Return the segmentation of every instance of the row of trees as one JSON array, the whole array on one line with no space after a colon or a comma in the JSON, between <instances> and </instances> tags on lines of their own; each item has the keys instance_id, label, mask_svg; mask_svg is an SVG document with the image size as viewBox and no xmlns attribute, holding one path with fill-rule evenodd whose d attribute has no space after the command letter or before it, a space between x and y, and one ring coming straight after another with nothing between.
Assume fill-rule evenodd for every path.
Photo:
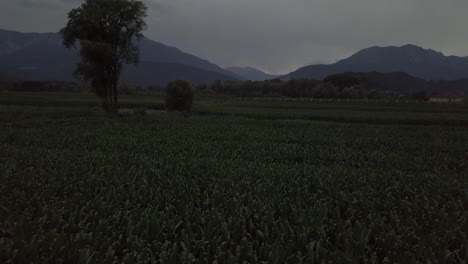
<instances>
[{"instance_id":1,"label":"row of trees","mask_svg":"<svg viewBox=\"0 0 468 264\"><path fill-rule=\"evenodd\" d=\"M369 89L361 84L361 80L342 75L333 75L322 81L311 79L298 79L286 81L282 81L278 79L254 82L248 81L243 82L223 81L216 81L210 85L201 85L196 87L197 92L204 95L224 95L236 97L278 97L301 98L317 98L340 99L361 99L365 98L372 99L401 99L426 100L429 96L423 91L419 91L411 93L402 93L389 90L375 89Z\"/></svg>"},{"instance_id":2,"label":"row of trees","mask_svg":"<svg viewBox=\"0 0 468 264\"><path fill-rule=\"evenodd\" d=\"M26 81L22 82L15 82L3 83L3 86L0 82L0 87L4 88L4 89L9 91L28 92L78 92L82 91L81 86L76 83L72 82L56 81Z\"/></svg>"},{"instance_id":3,"label":"row of trees","mask_svg":"<svg viewBox=\"0 0 468 264\"><path fill-rule=\"evenodd\" d=\"M247 82L216 81L208 85L199 85L194 88L194 92L205 97L271 97L305 98L348 99L360 99L364 98L373 99L398 99L427 100L429 96L434 97L439 97L442 95L434 94L429 94L423 90L408 93L396 92L391 90L375 89L365 89L360 83L344 84L339 80L331 82L328 78L323 81L304 79L286 81L276 80L257 82L245 81ZM82 92L97 91L91 86L72 82L54 81L27 81L23 82L10 82L0 83L0 90L34 92ZM167 87L159 85L153 86L142 86L126 84L120 84L117 92L121 95L128 95L137 94L161 96L166 94ZM181 83L176 81L167 86L171 86L175 83Z\"/></svg>"}]
</instances>

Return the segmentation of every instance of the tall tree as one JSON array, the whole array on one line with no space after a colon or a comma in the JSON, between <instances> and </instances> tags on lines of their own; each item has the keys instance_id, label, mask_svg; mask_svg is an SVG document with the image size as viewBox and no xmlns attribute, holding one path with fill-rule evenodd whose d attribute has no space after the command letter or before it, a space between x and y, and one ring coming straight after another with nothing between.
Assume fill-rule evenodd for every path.
<instances>
[{"instance_id":1,"label":"tall tree","mask_svg":"<svg viewBox=\"0 0 468 264\"><path fill-rule=\"evenodd\" d=\"M68 12L68 23L61 31L64 45L69 48L79 43L81 60L78 64L75 73L78 77L90 82L97 95L101 97L106 110L111 111L116 111L118 107L118 95L117 90L119 78L124 64L137 64L139 60L139 50L135 43L143 37L142 31L146 29L145 19L147 8L141 1L133 0L86 0L81 6Z\"/></svg>"}]
</instances>

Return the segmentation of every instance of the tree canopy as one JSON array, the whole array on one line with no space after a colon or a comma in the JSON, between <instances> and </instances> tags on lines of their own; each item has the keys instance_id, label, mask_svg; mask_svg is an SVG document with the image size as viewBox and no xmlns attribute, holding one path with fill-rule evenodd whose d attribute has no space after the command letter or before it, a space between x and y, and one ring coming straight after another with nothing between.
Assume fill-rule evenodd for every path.
<instances>
[{"instance_id":1,"label":"tree canopy","mask_svg":"<svg viewBox=\"0 0 468 264\"><path fill-rule=\"evenodd\" d=\"M169 83L167 87L166 94L166 106L168 111L178 111L187 113L191 111L193 100L194 95L193 94L192 85L188 82L184 80L176 80Z\"/></svg>"},{"instance_id":2,"label":"tree canopy","mask_svg":"<svg viewBox=\"0 0 468 264\"><path fill-rule=\"evenodd\" d=\"M117 88L120 75L124 64L137 64L139 60L139 53L138 46L134 43L143 37L142 31L146 29L145 19L147 8L141 1L131 0L86 0L81 6L69 12L67 25L61 31L64 45L69 48L79 44L81 60L76 69L75 74L79 77L90 82L97 95L103 98L103 102L107 110L113 111L117 110Z\"/></svg>"}]
</instances>

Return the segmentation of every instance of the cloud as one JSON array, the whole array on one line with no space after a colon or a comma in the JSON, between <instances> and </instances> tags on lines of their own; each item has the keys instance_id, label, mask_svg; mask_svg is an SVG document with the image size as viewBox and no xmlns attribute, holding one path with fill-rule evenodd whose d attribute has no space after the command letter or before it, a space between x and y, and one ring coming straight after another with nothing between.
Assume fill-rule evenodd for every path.
<instances>
[{"instance_id":1,"label":"cloud","mask_svg":"<svg viewBox=\"0 0 468 264\"><path fill-rule=\"evenodd\" d=\"M21 0L20 2L24 7L29 8L48 8L57 7L58 3L59 5L58 1L52 0Z\"/></svg>"},{"instance_id":2,"label":"cloud","mask_svg":"<svg viewBox=\"0 0 468 264\"><path fill-rule=\"evenodd\" d=\"M62 8L64 4L76 4L84 1L82 0L19 0L19 2L23 7L28 8L54 8L59 9L57 8Z\"/></svg>"}]
</instances>

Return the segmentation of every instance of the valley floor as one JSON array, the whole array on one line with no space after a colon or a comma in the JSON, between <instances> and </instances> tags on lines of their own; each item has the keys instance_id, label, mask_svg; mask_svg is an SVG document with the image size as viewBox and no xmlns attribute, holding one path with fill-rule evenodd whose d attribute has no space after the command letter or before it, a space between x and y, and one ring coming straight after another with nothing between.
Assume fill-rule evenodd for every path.
<instances>
[{"instance_id":1,"label":"valley floor","mask_svg":"<svg viewBox=\"0 0 468 264\"><path fill-rule=\"evenodd\" d=\"M0 263L11 260L15 263L113 263L243 263L310 263L328 261L335 263L412 263L421 262L460 263L468 257L468 108L461 106L398 104L275 102L198 100L190 118L164 113L163 99L144 97L126 97L120 102L129 114L135 109L152 109L145 114L130 114L119 117L104 114L93 97L82 95L46 94L2 94L0 100Z\"/></svg>"}]
</instances>

